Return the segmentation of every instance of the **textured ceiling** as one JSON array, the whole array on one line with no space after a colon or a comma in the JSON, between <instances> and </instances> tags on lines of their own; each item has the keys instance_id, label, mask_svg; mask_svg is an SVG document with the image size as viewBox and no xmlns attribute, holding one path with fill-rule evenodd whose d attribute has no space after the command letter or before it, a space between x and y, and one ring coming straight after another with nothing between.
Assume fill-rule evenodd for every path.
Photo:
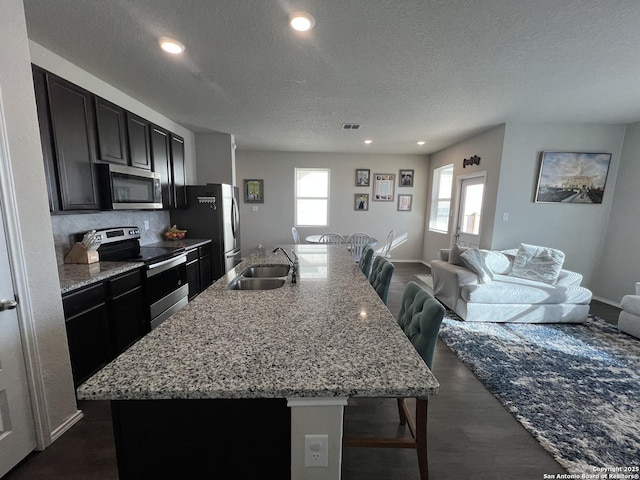
<instances>
[{"instance_id":1,"label":"textured ceiling","mask_svg":"<svg viewBox=\"0 0 640 480\"><path fill-rule=\"evenodd\" d=\"M234 134L238 149L330 152L431 153L494 125L510 121L625 124L640 120L640 0L144 0L24 0L29 38L193 131L214 131ZM306 34L294 34L285 23L288 12L307 9L317 19L314 30ZM179 58L169 57L157 48L157 38L170 35L187 45L185 55ZM361 130L342 131L344 122L362 123ZM417 139L428 142L422 147L416 145ZM365 136L375 141L365 147Z\"/></svg>"}]
</instances>

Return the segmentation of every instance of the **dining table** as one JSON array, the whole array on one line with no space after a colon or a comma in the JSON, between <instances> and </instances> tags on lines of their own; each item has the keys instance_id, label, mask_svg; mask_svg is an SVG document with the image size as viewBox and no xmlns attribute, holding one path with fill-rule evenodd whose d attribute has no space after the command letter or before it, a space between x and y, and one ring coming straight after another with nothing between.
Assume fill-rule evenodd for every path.
<instances>
[{"instance_id":1,"label":"dining table","mask_svg":"<svg viewBox=\"0 0 640 480\"><path fill-rule=\"evenodd\" d=\"M320 239L323 235L324 234L320 234L316 235L310 235L306 237L305 238L306 242L311 243L316 243L314 244L321 243ZM378 241L376 238L372 237L371 236L370 244L373 248L377 243ZM349 236L349 234L345 235L343 235L345 239L345 243Z\"/></svg>"}]
</instances>

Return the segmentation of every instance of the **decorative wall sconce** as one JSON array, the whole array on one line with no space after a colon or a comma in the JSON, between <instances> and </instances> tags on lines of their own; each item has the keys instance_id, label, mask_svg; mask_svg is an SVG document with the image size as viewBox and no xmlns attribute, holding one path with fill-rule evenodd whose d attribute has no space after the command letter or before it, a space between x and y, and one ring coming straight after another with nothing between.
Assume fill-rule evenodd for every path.
<instances>
[{"instance_id":1,"label":"decorative wall sconce","mask_svg":"<svg viewBox=\"0 0 640 480\"><path fill-rule=\"evenodd\" d=\"M467 159L463 159L463 168L466 168L466 166L476 165L480 165L480 163L481 157L475 155Z\"/></svg>"}]
</instances>

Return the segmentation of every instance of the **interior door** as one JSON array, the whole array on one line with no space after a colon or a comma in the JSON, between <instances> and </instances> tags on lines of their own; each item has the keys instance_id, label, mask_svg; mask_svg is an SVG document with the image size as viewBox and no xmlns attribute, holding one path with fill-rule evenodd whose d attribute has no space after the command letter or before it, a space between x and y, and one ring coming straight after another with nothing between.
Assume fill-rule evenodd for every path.
<instances>
[{"instance_id":1,"label":"interior door","mask_svg":"<svg viewBox=\"0 0 640 480\"><path fill-rule=\"evenodd\" d=\"M481 225L483 205L484 191L486 179L484 175L464 178L460 178L458 182L458 194L456 218L456 228L454 236L454 242L460 246L473 247L479 247L481 235Z\"/></svg>"},{"instance_id":2,"label":"interior door","mask_svg":"<svg viewBox=\"0 0 640 480\"><path fill-rule=\"evenodd\" d=\"M4 272L0 276L0 463L0 478L12 468L36 447L35 432L31 407L17 311L10 266L6 245L4 223L2 217L2 207L0 203L0 272Z\"/></svg>"}]
</instances>

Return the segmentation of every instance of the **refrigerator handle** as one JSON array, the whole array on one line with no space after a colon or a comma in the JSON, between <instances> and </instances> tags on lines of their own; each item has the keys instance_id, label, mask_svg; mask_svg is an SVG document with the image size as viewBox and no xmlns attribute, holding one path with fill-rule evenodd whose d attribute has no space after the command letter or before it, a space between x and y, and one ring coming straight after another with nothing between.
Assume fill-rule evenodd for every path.
<instances>
[{"instance_id":1,"label":"refrigerator handle","mask_svg":"<svg viewBox=\"0 0 640 480\"><path fill-rule=\"evenodd\" d=\"M235 197L236 196L232 196L232 205L231 203L232 211L232 233L235 240L236 237L237 226L239 219L239 215L238 208Z\"/></svg>"}]
</instances>

